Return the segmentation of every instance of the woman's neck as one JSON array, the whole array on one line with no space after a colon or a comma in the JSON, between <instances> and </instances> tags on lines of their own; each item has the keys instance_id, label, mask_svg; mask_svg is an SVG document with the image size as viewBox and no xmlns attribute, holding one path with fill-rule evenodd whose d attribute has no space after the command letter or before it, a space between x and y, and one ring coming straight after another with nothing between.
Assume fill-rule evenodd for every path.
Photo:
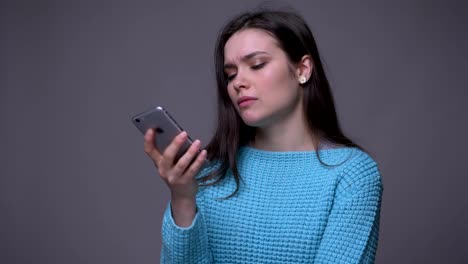
<instances>
[{"instance_id":1,"label":"woman's neck","mask_svg":"<svg viewBox=\"0 0 468 264\"><path fill-rule=\"evenodd\" d=\"M313 140L313 135L309 128L303 112L299 106L300 111L296 111L284 119L266 127L256 128L256 133L254 141L249 144L253 147L264 150L277 151L298 151L317 150Z\"/></svg>"}]
</instances>

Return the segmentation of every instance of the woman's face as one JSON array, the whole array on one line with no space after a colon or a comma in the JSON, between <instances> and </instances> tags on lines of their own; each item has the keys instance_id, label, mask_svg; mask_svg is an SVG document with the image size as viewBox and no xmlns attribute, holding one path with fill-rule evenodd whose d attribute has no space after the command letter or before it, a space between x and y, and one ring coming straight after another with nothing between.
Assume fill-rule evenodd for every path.
<instances>
[{"instance_id":1,"label":"woman's face","mask_svg":"<svg viewBox=\"0 0 468 264\"><path fill-rule=\"evenodd\" d=\"M228 80L227 90L231 100L237 111L245 123L250 126L259 127L264 127L272 125L276 122L280 122L289 116L296 110L302 99L302 90L298 82L297 70L291 66L286 53L278 46L278 42L270 35L265 31L258 29L246 29L237 32L229 39L224 48L225 60L224 70Z\"/></svg>"}]
</instances>

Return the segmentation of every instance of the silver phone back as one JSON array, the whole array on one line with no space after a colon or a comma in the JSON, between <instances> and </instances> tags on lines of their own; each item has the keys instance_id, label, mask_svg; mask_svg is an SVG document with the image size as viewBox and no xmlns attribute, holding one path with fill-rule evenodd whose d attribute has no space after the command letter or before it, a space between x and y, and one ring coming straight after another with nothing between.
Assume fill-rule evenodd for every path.
<instances>
[{"instance_id":1,"label":"silver phone back","mask_svg":"<svg viewBox=\"0 0 468 264\"><path fill-rule=\"evenodd\" d=\"M135 115L132 119L133 124L137 127L140 132L144 135L148 129L152 128L155 129L156 134L155 137L155 144L158 150L162 153L165 149L179 133L184 131L168 113L163 107L157 106L139 114ZM190 146L193 141L189 138L183 145L176 156L175 160L178 160L186 151Z\"/></svg>"}]
</instances>

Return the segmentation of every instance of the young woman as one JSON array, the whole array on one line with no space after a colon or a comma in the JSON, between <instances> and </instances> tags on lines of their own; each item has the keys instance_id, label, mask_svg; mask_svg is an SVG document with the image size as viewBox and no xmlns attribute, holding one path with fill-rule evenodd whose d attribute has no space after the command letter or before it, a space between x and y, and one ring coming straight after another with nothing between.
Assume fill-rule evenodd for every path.
<instances>
[{"instance_id":1,"label":"young woman","mask_svg":"<svg viewBox=\"0 0 468 264\"><path fill-rule=\"evenodd\" d=\"M373 263L377 249L380 209L383 185L377 164L364 150L343 134L339 125L329 84L325 75L312 33L302 18L291 12L265 10L241 15L227 23L218 39L215 54L215 62L218 90L218 128L207 149L199 152L201 144L197 139L180 160L174 161L175 154L188 136L184 131L162 152L154 147L154 131L149 129L145 136L145 151L152 159L171 192L171 200L164 215L162 229L163 244L161 254L161 263ZM212 161L212 166L200 170L204 159Z\"/></svg>"}]
</instances>

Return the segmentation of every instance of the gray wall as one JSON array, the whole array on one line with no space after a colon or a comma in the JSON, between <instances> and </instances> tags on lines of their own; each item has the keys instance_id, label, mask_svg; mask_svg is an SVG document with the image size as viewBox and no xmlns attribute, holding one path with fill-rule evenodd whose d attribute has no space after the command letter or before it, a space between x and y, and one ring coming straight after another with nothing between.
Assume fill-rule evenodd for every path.
<instances>
[{"instance_id":1,"label":"gray wall","mask_svg":"<svg viewBox=\"0 0 468 264\"><path fill-rule=\"evenodd\" d=\"M165 105L192 136L207 143L214 130L215 104L212 53L217 32L227 19L246 7L256 6L260 1L127 1L13 1L1 3L0 170L0 263L159 263L161 217L169 197L167 189L143 151L141 134L129 123L132 115L157 103ZM466 170L468 145L465 137L468 133L466 118L467 82L468 12L467 1L304 1L274 2L273 6L289 6L301 11L315 35L332 84L340 120L346 133L371 151L383 174L385 189L382 207L381 231L377 263L467 263L468 207Z\"/></svg>"}]
</instances>

